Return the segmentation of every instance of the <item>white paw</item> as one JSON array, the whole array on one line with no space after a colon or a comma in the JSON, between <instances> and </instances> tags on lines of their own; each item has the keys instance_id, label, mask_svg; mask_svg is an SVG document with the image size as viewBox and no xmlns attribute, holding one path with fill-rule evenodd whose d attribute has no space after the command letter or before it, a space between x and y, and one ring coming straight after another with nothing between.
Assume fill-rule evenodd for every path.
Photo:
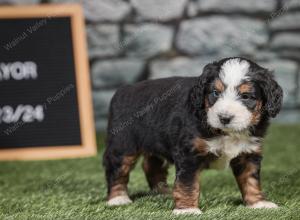
<instances>
[{"instance_id":1,"label":"white paw","mask_svg":"<svg viewBox=\"0 0 300 220\"><path fill-rule=\"evenodd\" d=\"M198 208L187 208L185 209L175 209L173 210L173 214L178 215L198 215L202 214L202 211Z\"/></svg>"},{"instance_id":2,"label":"white paw","mask_svg":"<svg viewBox=\"0 0 300 220\"><path fill-rule=\"evenodd\" d=\"M260 201L256 203L247 207L257 209L264 208L278 208L278 204L277 206L275 203L267 201Z\"/></svg>"},{"instance_id":3,"label":"white paw","mask_svg":"<svg viewBox=\"0 0 300 220\"><path fill-rule=\"evenodd\" d=\"M126 195L121 195L123 196L118 196L111 199L107 202L107 205L110 206L115 206L124 205L132 203L132 199L131 201L130 198Z\"/></svg>"}]
</instances>

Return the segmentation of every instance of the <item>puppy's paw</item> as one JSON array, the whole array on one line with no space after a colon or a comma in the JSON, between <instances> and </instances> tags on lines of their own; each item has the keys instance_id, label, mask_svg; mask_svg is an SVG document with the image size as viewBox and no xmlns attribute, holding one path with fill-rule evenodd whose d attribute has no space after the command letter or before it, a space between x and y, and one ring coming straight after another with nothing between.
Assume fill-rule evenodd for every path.
<instances>
[{"instance_id":1,"label":"puppy's paw","mask_svg":"<svg viewBox=\"0 0 300 220\"><path fill-rule=\"evenodd\" d=\"M275 203L267 201L260 201L258 202L248 206L247 207L256 209L267 208L278 208L278 204L277 206Z\"/></svg>"},{"instance_id":2,"label":"puppy's paw","mask_svg":"<svg viewBox=\"0 0 300 220\"><path fill-rule=\"evenodd\" d=\"M107 205L110 206L115 206L124 205L132 203L132 199L131 201L130 198L126 195L121 195L123 196L118 196L111 199L107 202Z\"/></svg>"},{"instance_id":3,"label":"puppy's paw","mask_svg":"<svg viewBox=\"0 0 300 220\"><path fill-rule=\"evenodd\" d=\"M174 209L172 213L176 215L198 215L202 214L202 211L198 208L187 208L183 209Z\"/></svg>"}]
</instances>

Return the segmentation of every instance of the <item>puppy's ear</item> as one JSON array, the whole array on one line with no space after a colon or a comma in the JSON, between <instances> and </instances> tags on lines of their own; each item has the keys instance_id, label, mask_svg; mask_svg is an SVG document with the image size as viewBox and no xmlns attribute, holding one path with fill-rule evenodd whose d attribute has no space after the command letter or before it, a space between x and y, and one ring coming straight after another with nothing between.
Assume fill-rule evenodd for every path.
<instances>
[{"instance_id":1,"label":"puppy's ear","mask_svg":"<svg viewBox=\"0 0 300 220\"><path fill-rule=\"evenodd\" d=\"M213 63L211 64L207 64L203 69L203 73L201 74L197 83L192 89L191 93L190 98L192 105L195 110L204 108L206 90L210 82L218 75L218 71L219 67L217 64Z\"/></svg>"},{"instance_id":2,"label":"puppy's ear","mask_svg":"<svg viewBox=\"0 0 300 220\"><path fill-rule=\"evenodd\" d=\"M274 118L279 112L281 108L282 104L283 94L282 88L279 85L274 79L273 73L266 69L257 72L254 77L255 80L259 85L263 93L264 104L263 108L267 113L269 116Z\"/></svg>"}]
</instances>

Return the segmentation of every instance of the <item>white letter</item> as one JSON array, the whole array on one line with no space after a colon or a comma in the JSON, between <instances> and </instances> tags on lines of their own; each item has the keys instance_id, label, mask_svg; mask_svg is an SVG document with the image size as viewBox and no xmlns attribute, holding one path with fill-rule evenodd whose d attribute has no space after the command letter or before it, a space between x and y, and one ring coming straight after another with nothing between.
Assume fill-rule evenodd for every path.
<instances>
[{"instance_id":1,"label":"white letter","mask_svg":"<svg viewBox=\"0 0 300 220\"><path fill-rule=\"evenodd\" d=\"M10 73L9 68L10 64L1 63L0 67L2 71L2 76L0 76L0 80L8 80L10 77Z\"/></svg>"},{"instance_id":2,"label":"white letter","mask_svg":"<svg viewBox=\"0 0 300 220\"><path fill-rule=\"evenodd\" d=\"M13 63L10 67L11 74L12 78L16 79L14 80L19 80L23 79L24 75L24 65L20 62L17 62Z\"/></svg>"},{"instance_id":3,"label":"white letter","mask_svg":"<svg viewBox=\"0 0 300 220\"><path fill-rule=\"evenodd\" d=\"M37 67L36 63L29 61L24 63L25 65L25 78L27 79L31 77L32 79L36 79L38 75L37 72Z\"/></svg>"}]
</instances>

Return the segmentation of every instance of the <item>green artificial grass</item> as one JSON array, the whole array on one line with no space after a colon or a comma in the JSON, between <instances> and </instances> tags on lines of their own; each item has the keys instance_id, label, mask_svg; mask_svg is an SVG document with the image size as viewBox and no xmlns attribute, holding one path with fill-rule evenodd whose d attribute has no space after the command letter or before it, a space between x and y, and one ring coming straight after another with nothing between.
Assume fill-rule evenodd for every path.
<instances>
[{"instance_id":1,"label":"green artificial grass","mask_svg":"<svg viewBox=\"0 0 300 220\"><path fill-rule=\"evenodd\" d=\"M98 143L100 151L97 157L82 159L51 161L23 162L0 162L0 219L107 219L111 220L118 219L230 219L300 219L300 125L274 125L269 129L269 134L265 140L263 165L262 170L262 178L263 188L268 198L281 206L277 210L253 210L245 208L241 203L240 194L230 170L220 171L209 170L202 173L201 178L202 191L199 205L204 213L200 216L175 216L171 214L173 203L171 196L158 195L150 193L140 165L135 168L131 175L129 186L130 197L135 201L129 206L111 208L105 205L106 188L101 158L103 150L103 136L98 134ZM169 182L171 186L174 179L174 167L170 169Z\"/></svg>"}]
</instances>

